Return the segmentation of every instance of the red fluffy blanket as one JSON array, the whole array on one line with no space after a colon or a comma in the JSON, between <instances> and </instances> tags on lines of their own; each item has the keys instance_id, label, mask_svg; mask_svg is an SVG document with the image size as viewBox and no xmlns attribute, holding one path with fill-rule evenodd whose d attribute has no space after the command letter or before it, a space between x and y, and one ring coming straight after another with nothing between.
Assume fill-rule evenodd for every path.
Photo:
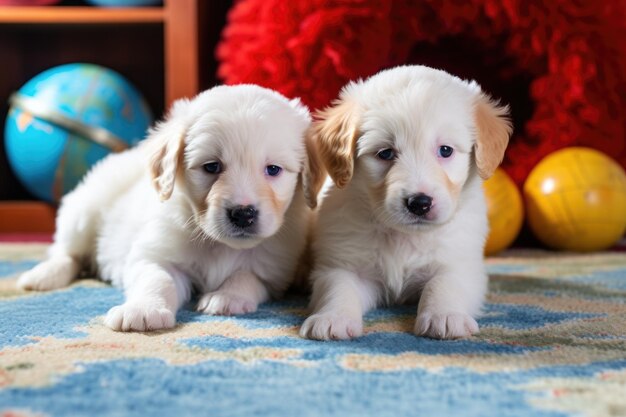
<instances>
[{"instance_id":1,"label":"red fluffy blanket","mask_svg":"<svg viewBox=\"0 0 626 417\"><path fill-rule=\"evenodd\" d=\"M505 160L505 167L520 184L540 158L557 149L572 145L590 146L603 151L626 166L626 2L622 0L466 0L290 0L241 0L232 8L217 54L220 61L219 76L227 83L257 83L277 90L290 97L298 96L313 109L327 105L347 81L373 74L383 68L406 63L416 63L439 67L465 78L474 78L489 92L512 106L516 132Z\"/></svg>"}]
</instances>

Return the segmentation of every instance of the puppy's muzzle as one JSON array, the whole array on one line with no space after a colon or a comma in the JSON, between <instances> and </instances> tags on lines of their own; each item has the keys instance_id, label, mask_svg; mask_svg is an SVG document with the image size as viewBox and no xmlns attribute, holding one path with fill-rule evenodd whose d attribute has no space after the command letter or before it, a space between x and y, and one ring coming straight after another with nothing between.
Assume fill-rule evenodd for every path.
<instances>
[{"instance_id":1,"label":"puppy's muzzle","mask_svg":"<svg viewBox=\"0 0 626 417\"><path fill-rule=\"evenodd\" d=\"M235 226L241 229L248 229L252 227L255 223L258 217L258 210L252 205L243 206L239 205L231 208L227 210L228 218L231 223Z\"/></svg>"},{"instance_id":2,"label":"puppy's muzzle","mask_svg":"<svg viewBox=\"0 0 626 417\"><path fill-rule=\"evenodd\" d=\"M431 210L432 206L433 198L423 193L419 193L410 197L406 199L405 204L409 212L418 216L423 216L427 214Z\"/></svg>"}]
</instances>

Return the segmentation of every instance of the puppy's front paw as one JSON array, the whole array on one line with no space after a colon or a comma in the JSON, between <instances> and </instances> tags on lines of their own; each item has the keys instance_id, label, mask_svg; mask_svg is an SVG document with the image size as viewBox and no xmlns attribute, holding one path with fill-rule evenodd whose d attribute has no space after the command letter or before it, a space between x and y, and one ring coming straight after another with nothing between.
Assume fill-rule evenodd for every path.
<instances>
[{"instance_id":1,"label":"puppy's front paw","mask_svg":"<svg viewBox=\"0 0 626 417\"><path fill-rule=\"evenodd\" d=\"M214 315L237 315L255 312L257 308L257 303L244 297L238 296L231 293L217 291L209 293L203 295L198 302L197 311L207 314Z\"/></svg>"},{"instance_id":2,"label":"puppy's front paw","mask_svg":"<svg viewBox=\"0 0 626 417\"><path fill-rule=\"evenodd\" d=\"M429 337L439 339L455 339L468 337L479 332L479 328L475 319L464 313L437 313L423 312L417 316L414 331L416 335Z\"/></svg>"},{"instance_id":3,"label":"puppy's front paw","mask_svg":"<svg viewBox=\"0 0 626 417\"><path fill-rule=\"evenodd\" d=\"M17 281L17 287L24 290L45 291L61 288L67 286L74 278L78 271L78 265L69 255L64 257L52 258L37 265L32 269L22 274Z\"/></svg>"},{"instance_id":4,"label":"puppy's front paw","mask_svg":"<svg viewBox=\"0 0 626 417\"><path fill-rule=\"evenodd\" d=\"M302 325L300 331L300 336L306 338L321 340L344 340L359 337L363 334L363 325L362 318L354 318L341 314L319 313L311 316L306 319Z\"/></svg>"},{"instance_id":5,"label":"puppy's front paw","mask_svg":"<svg viewBox=\"0 0 626 417\"><path fill-rule=\"evenodd\" d=\"M119 331L147 331L171 328L175 326L175 317L174 312L166 308L160 307L156 307L150 303L132 302L127 302L123 304L112 308L108 312L104 320L105 325L114 330Z\"/></svg>"}]
</instances>

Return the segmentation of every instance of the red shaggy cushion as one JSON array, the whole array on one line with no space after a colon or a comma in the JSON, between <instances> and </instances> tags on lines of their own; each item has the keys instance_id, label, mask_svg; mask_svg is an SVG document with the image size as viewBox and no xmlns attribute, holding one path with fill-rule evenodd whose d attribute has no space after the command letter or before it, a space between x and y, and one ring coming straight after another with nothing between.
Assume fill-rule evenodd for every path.
<instances>
[{"instance_id":1,"label":"red shaggy cushion","mask_svg":"<svg viewBox=\"0 0 626 417\"><path fill-rule=\"evenodd\" d=\"M384 68L405 63L417 63L440 67L463 77L473 77L490 92L512 105L516 131L504 165L518 182L522 182L539 159L556 149L572 145L590 146L605 152L626 166L625 132L626 124L626 3L621 0L592 1L550 0L422 0L369 0L240 0L232 9L217 52L220 63L218 75L228 84L254 83L273 88L290 97L300 96L311 108L323 108L336 96L340 88L350 80L368 76Z\"/></svg>"}]
</instances>

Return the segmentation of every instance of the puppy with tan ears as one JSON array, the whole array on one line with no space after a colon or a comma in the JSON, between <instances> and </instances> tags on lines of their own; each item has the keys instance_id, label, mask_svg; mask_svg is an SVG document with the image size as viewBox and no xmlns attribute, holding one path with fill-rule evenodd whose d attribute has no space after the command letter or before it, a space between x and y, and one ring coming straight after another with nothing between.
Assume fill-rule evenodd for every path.
<instances>
[{"instance_id":1,"label":"puppy with tan ears","mask_svg":"<svg viewBox=\"0 0 626 417\"><path fill-rule=\"evenodd\" d=\"M313 291L311 303L312 315L306 319L300 330L301 336L316 339L347 339L360 336L363 331L362 315L371 308L392 303L418 303L414 334L445 339L467 337L479 331L475 318L480 312L487 286L487 277L483 263L483 250L488 228L482 181L490 176L501 162L512 130L507 108L499 106L485 94L475 82L466 82L445 72L421 66L406 66L383 71L367 80L347 84L332 107L321 112L309 133L319 148L320 156L334 183L321 205L314 244L315 266L312 273ZM310 182L319 186L319 178L315 172Z\"/></svg>"},{"instance_id":2,"label":"puppy with tan ears","mask_svg":"<svg viewBox=\"0 0 626 417\"><path fill-rule=\"evenodd\" d=\"M217 87L200 94L191 101L181 100L174 104L166 120L158 124L146 141L137 148L106 158L91 171L77 188L63 199L57 219L57 229L48 259L20 277L17 284L24 289L47 290L66 286L85 268L95 269L101 278L124 287L126 302L109 310L104 323L115 330L132 331L156 330L174 326L177 309L189 299L193 288L201 292L198 310L208 314L234 315L254 311L259 303L280 295L289 285L305 246L310 213L305 203L302 176L304 170L319 163L308 159L304 134L310 123L309 111L296 100L288 100L278 93L253 85Z\"/></svg>"}]
</instances>

